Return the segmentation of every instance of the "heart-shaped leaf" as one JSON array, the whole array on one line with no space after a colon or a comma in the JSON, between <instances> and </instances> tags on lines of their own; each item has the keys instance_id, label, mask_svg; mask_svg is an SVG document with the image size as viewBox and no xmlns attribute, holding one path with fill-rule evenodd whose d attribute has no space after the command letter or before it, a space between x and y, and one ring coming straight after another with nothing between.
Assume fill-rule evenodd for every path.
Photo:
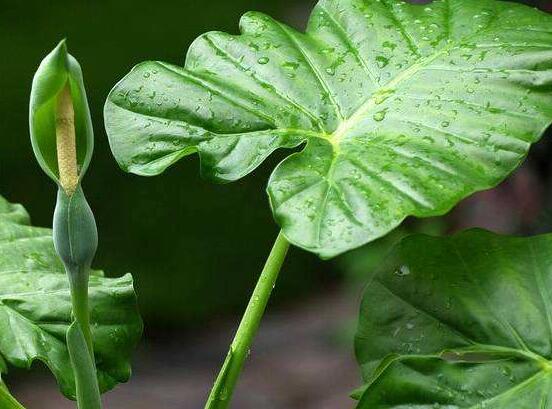
<instances>
[{"instance_id":1,"label":"heart-shaped leaf","mask_svg":"<svg viewBox=\"0 0 552 409\"><path fill-rule=\"evenodd\" d=\"M550 409L552 403L552 235L525 238L507 237L480 230L471 230L448 238L414 235L402 240L394 250L386 266L375 275L365 290L356 342L356 352L366 384L357 409L454 409L467 408L510 409Z\"/></svg>"},{"instance_id":2,"label":"heart-shaped leaf","mask_svg":"<svg viewBox=\"0 0 552 409\"><path fill-rule=\"evenodd\" d=\"M66 334L71 322L71 297L69 283L62 264L54 250L51 230L30 226L29 216L21 206L11 204L0 198L0 370L6 370L4 361L13 366L27 368L36 360L44 362L56 377L63 393L70 398L75 398L75 382L66 344ZM142 323L137 311L136 298L133 288L132 277L128 274L120 278L104 278L98 272L90 277L90 299L92 328L100 388L104 391L111 389L118 383L127 381L130 375L130 355L142 332Z\"/></svg>"},{"instance_id":3,"label":"heart-shaped leaf","mask_svg":"<svg viewBox=\"0 0 552 409\"><path fill-rule=\"evenodd\" d=\"M105 122L113 152L122 168L141 175L157 175L182 157L198 151L203 175L217 181L232 181L249 173L277 148L291 148L307 142L303 151L291 155L276 168L267 187L275 219L291 243L329 258L386 234L409 215L421 217L441 215L469 194L496 185L521 163L529 148L552 121L552 17L526 6L492 0L437 0L428 5L415 5L392 0L321 0L313 11L305 35L260 13L247 13L240 22L241 36L213 32L202 35L190 46L184 68L157 61L138 64L111 92L105 105Z\"/></svg>"}]
</instances>

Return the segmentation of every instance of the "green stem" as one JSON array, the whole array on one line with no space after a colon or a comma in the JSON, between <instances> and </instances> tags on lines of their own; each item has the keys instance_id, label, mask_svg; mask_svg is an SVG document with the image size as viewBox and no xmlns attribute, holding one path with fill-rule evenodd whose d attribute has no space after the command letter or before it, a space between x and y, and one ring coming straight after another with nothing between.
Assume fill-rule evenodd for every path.
<instances>
[{"instance_id":1,"label":"green stem","mask_svg":"<svg viewBox=\"0 0 552 409\"><path fill-rule=\"evenodd\" d=\"M72 305L74 321L67 333L67 341L74 374L76 383L76 389L77 405L79 409L101 409L101 401L96 369L93 347L93 340L90 325L90 318L88 289L89 275L89 266L72 266L73 270L68 273L71 286Z\"/></svg>"},{"instance_id":2,"label":"green stem","mask_svg":"<svg viewBox=\"0 0 552 409\"><path fill-rule=\"evenodd\" d=\"M25 409L9 392L7 388L3 383L4 382L0 381L0 408L5 409Z\"/></svg>"},{"instance_id":3,"label":"green stem","mask_svg":"<svg viewBox=\"0 0 552 409\"><path fill-rule=\"evenodd\" d=\"M250 347L258 329L272 291L274 287L289 247L289 243L281 232L280 232L269 255L239 326L225 361L212 389L204 409L223 409L227 408L246 359L250 351Z\"/></svg>"},{"instance_id":4,"label":"green stem","mask_svg":"<svg viewBox=\"0 0 552 409\"><path fill-rule=\"evenodd\" d=\"M90 354L89 349L86 343L82 329L78 321L74 321L67 331L67 345L75 379L77 404L79 409L101 409L101 401L95 365L93 359Z\"/></svg>"},{"instance_id":5,"label":"green stem","mask_svg":"<svg viewBox=\"0 0 552 409\"><path fill-rule=\"evenodd\" d=\"M94 362L93 340L90 327L90 320L88 286L89 267L75 267L75 270L69 274L69 278L71 286L72 308L75 320L80 324L86 343L88 350Z\"/></svg>"}]
</instances>

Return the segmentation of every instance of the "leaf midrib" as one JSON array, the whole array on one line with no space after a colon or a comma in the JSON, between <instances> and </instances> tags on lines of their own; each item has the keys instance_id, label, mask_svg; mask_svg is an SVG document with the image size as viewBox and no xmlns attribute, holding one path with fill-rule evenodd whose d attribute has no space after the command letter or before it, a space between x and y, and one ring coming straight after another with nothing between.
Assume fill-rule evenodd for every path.
<instances>
[{"instance_id":1,"label":"leaf midrib","mask_svg":"<svg viewBox=\"0 0 552 409\"><path fill-rule=\"evenodd\" d=\"M459 45L459 40L451 43L437 52L427 57L421 59L399 74L373 93L365 102L361 104L353 114L339 125L337 129L327 138L335 148L339 148L340 142L350 129L356 125L374 108L384 101L379 102L380 98L386 100L386 95L391 95L396 91L396 87L402 83L410 79L423 70L430 64L442 56L451 51ZM466 40L467 36L461 39Z\"/></svg>"},{"instance_id":2,"label":"leaf midrib","mask_svg":"<svg viewBox=\"0 0 552 409\"><path fill-rule=\"evenodd\" d=\"M329 166L326 178L324 179L327 183L326 190L321 206L322 209L325 210L331 189L337 187L332 181L332 177L340 152L340 142L350 129L360 122L363 116L377 105L380 98L385 98L386 94L392 94L396 86L405 81L411 78L441 56L458 46L458 42L451 42L448 46L443 48L438 52L415 63L388 82L376 91L363 103L359 107L350 117L340 123L338 127L333 133L329 134L319 135L319 137L331 143L333 154L331 162ZM320 216L317 224L316 235L318 244L320 243L321 233L324 211L320 211Z\"/></svg>"},{"instance_id":3,"label":"leaf midrib","mask_svg":"<svg viewBox=\"0 0 552 409\"><path fill-rule=\"evenodd\" d=\"M460 38L454 41L449 39L449 44L430 56L422 58L418 58L416 62L375 91L372 94L366 101L362 103L350 117L340 123L337 129L326 137L332 144L338 152L340 143L349 130L355 126L371 109L378 105L378 99L383 97L394 92L396 87L403 82L412 78L419 72L424 70L430 64L440 57L456 48L460 43L480 34L490 28L496 18L498 12L497 10L485 28L477 30L470 35ZM410 40L409 36L404 38ZM446 33L448 38L450 33ZM449 22L450 16L447 20ZM387 6L387 3L383 3Z\"/></svg>"},{"instance_id":4,"label":"leaf midrib","mask_svg":"<svg viewBox=\"0 0 552 409\"><path fill-rule=\"evenodd\" d=\"M552 380L552 361L548 360L540 355L530 351L526 351L513 348L481 344L476 344L472 347L481 347L484 352L495 348L500 351L511 353L511 357L505 359L516 358L522 358L527 360L536 362L540 368L532 375L523 381L505 390L499 394L483 400L464 409L480 409L482 404L486 405L492 402L516 392L546 377ZM435 358L447 361L442 357L444 351L436 355L427 354L423 355L399 355L394 359L389 360L384 367L379 370L377 376L372 378L367 386L368 388L382 376L391 365L404 359L411 358ZM486 362L478 362L475 364L483 364ZM473 352L477 351L469 350Z\"/></svg>"}]
</instances>

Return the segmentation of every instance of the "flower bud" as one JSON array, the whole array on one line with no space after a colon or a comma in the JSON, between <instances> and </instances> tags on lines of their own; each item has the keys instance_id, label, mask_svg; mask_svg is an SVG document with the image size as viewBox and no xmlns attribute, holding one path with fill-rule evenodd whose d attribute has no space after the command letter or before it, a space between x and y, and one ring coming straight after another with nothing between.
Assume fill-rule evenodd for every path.
<instances>
[{"instance_id":1,"label":"flower bud","mask_svg":"<svg viewBox=\"0 0 552 409\"><path fill-rule=\"evenodd\" d=\"M78 409L102 409L93 352L93 335L90 328L90 313L88 295L88 285L91 265L98 245L98 237L95 218L82 190L81 181L90 162L93 149L93 130L80 67L77 61L67 53L66 43L62 41L41 63L33 80L30 107L30 125L33 150L40 166L59 186L53 222L53 238L55 249L65 267L70 283L74 322L67 332L67 343L76 382Z\"/></svg>"},{"instance_id":2,"label":"flower bud","mask_svg":"<svg viewBox=\"0 0 552 409\"><path fill-rule=\"evenodd\" d=\"M68 196L72 195L76 190L89 165L93 150L93 130L80 66L76 60L68 53L65 41L61 41L55 49L43 59L34 77L30 102L30 119L31 141L36 158L39 164L48 176L64 189Z\"/></svg>"}]
</instances>

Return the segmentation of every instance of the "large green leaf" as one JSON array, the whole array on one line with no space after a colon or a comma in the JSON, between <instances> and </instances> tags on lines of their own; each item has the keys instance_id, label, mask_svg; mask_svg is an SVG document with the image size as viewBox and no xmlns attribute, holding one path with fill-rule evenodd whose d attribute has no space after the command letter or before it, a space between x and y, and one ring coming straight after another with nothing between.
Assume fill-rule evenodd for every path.
<instances>
[{"instance_id":1,"label":"large green leaf","mask_svg":"<svg viewBox=\"0 0 552 409\"><path fill-rule=\"evenodd\" d=\"M30 226L29 216L21 206L11 204L0 196L0 371L4 361L13 366L27 368L36 360L44 362L56 377L63 393L70 398L75 397L75 382L66 344L66 334L71 322L71 298L69 284L62 264L54 250L51 230ZM120 382L125 382L130 377L130 355L142 332L142 323L137 311L136 298L133 288L132 277L128 274L120 278L105 278L98 273L90 277L91 318L100 387L104 392Z\"/></svg>"},{"instance_id":2,"label":"large green leaf","mask_svg":"<svg viewBox=\"0 0 552 409\"><path fill-rule=\"evenodd\" d=\"M502 409L552 409L552 235L523 238L507 237L480 230L472 230L447 238L414 235L402 240L393 252L387 265L375 275L367 287L363 299L360 322L356 340L356 351L366 385L358 405L358 409L446 409L473 408Z\"/></svg>"},{"instance_id":3,"label":"large green leaf","mask_svg":"<svg viewBox=\"0 0 552 409\"><path fill-rule=\"evenodd\" d=\"M105 120L112 150L122 168L141 175L157 175L182 157L198 151L203 175L218 181L232 181L249 173L277 148L291 148L307 142L303 151L291 155L276 168L267 187L275 218L290 242L328 258L386 234L409 215L423 217L444 214L461 199L474 192L494 186L520 164L530 147L552 121L552 17L526 6L492 0L437 0L429 5L415 5L392 0L322 0L315 6L305 35L260 13L247 13L240 22L241 36L212 31L199 37L189 49L184 68L161 62L145 62L136 66L111 92L105 105Z\"/></svg>"}]
</instances>

